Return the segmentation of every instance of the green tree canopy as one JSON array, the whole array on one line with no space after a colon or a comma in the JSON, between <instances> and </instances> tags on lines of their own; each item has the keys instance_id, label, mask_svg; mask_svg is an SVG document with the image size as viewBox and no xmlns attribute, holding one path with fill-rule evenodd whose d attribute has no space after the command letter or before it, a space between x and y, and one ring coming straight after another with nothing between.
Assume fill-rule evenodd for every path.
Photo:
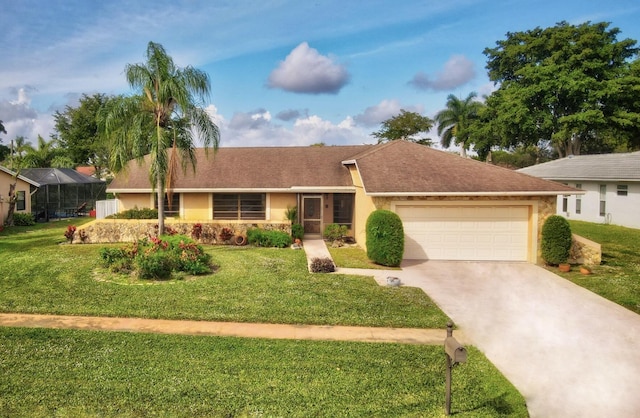
<instances>
[{"instance_id":1,"label":"green tree canopy","mask_svg":"<svg viewBox=\"0 0 640 418\"><path fill-rule=\"evenodd\" d=\"M34 147L29 144L22 145L24 166L26 168L47 168L51 167L60 168L73 168L75 165L73 161L69 159L64 150L58 146L58 142L55 138L47 142L42 136L38 135L37 147Z\"/></svg>"},{"instance_id":2,"label":"green tree canopy","mask_svg":"<svg viewBox=\"0 0 640 418\"><path fill-rule=\"evenodd\" d=\"M466 152L470 147L472 140L470 126L474 119L478 118L480 110L484 105L480 102L476 101L477 93L472 92L463 100L450 93L447 99L446 108L442 110L435 115L435 120L438 125L437 130L438 135L441 136L441 145L446 148L450 147L452 143L460 146L460 155L466 158Z\"/></svg>"},{"instance_id":3,"label":"green tree canopy","mask_svg":"<svg viewBox=\"0 0 640 418\"><path fill-rule=\"evenodd\" d=\"M556 26L544 29L538 28L524 32L507 33L507 39L498 41L496 47L483 50L488 59L489 78L501 87L492 94L486 105L493 107L496 117L490 130L500 136L502 146L525 145L535 145L542 140L549 140L560 156L580 153L583 147L598 148L606 132L632 131L631 126L635 125L640 111L638 105L621 86L635 86L636 80L629 76L630 60L637 54L636 41L629 39L618 41L619 28L608 29L609 23L571 25L566 22L560 22Z\"/></svg>"},{"instance_id":4,"label":"green tree canopy","mask_svg":"<svg viewBox=\"0 0 640 418\"><path fill-rule=\"evenodd\" d=\"M106 138L99 129L97 118L100 110L115 98L100 94L90 96L83 94L77 107L67 106L63 112L56 111L54 115L56 135L60 145L66 152L68 157L77 165L90 165L95 167L97 173L101 173L109 165L110 146Z\"/></svg>"},{"instance_id":5,"label":"green tree canopy","mask_svg":"<svg viewBox=\"0 0 640 418\"><path fill-rule=\"evenodd\" d=\"M211 90L208 74L192 67L178 68L160 44L149 42L146 53L147 63L130 64L125 67L125 74L129 85L138 92L140 96L118 99L110 106L104 120L105 133L114 140L112 144L112 160L118 162L114 167L124 167L124 162L131 156L141 161L148 151L150 155L150 180L157 193L159 234L164 233L164 198L166 189L170 191L173 175L179 162L185 171L189 163L195 170L196 161L194 144L195 140L194 135L198 135L204 146L217 149L219 142L219 130L201 106Z\"/></svg>"},{"instance_id":6,"label":"green tree canopy","mask_svg":"<svg viewBox=\"0 0 640 418\"><path fill-rule=\"evenodd\" d=\"M433 121L429 118L421 115L415 112L409 112L402 109L400 114L382 122L382 128L378 131L370 134L378 139L378 143L400 139L407 140L425 145L431 145L431 140L425 136L419 136L419 134L428 132L433 127Z\"/></svg>"}]
</instances>

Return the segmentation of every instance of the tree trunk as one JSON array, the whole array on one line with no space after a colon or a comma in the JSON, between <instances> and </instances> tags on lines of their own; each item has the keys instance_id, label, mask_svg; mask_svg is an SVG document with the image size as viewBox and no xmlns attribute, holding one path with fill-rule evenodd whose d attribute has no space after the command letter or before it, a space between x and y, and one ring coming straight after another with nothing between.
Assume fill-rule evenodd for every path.
<instances>
[{"instance_id":1,"label":"tree trunk","mask_svg":"<svg viewBox=\"0 0 640 418\"><path fill-rule=\"evenodd\" d=\"M164 185L160 175L158 176L157 185L157 196L158 218L158 236L164 234L165 227L164 224Z\"/></svg>"},{"instance_id":2,"label":"tree trunk","mask_svg":"<svg viewBox=\"0 0 640 418\"><path fill-rule=\"evenodd\" d=\"M17 198L16 200L16 195L15 190L17 182L17 177L15 182L10 184L8 197L9 201L9 205L7 217L5 222L7 226L14 226L14 214Z\"/></svg>"}]
</instances>

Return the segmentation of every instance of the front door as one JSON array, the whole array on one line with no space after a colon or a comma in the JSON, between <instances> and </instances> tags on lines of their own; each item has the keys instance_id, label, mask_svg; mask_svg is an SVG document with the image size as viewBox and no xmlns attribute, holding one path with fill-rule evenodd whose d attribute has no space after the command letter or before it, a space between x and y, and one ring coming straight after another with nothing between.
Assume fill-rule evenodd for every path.
<instances>
[{"instance_id":1,"label":"front door","mask_svg":"<svg viewBox=\"0 0 640 418\"><path fill-rule=\"evenodd\" d=\"M305 234L321 234L322 220L322 196L303 196L303 202L302 206L303 208L302 217Z\"/></svg>"}]
</instances>

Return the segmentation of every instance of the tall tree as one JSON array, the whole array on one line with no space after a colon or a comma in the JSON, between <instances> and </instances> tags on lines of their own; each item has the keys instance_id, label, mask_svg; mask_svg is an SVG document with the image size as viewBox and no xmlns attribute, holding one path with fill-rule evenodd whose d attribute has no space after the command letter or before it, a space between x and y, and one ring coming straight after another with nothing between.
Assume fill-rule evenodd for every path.
<instances>
[{"instance_id":1,"label":"tall tree","mask_svg":"<svg viewBox=\"0 0 640 418\"><path fill-rule=\"evenodd\" d=\"M447 99L446 108L437 113L434 118L437 124L437 132L441 139L441 145L446 148L450 147L452 142L456 145L460 146L460 156L467 157L466 152L471 144L471 138L469 128L475 118L476 119L483 104L475 100L477 93L472 92L463 100L450 93Z\"/></svg>"},{"instance_id":2,"label":"tall tree","mask_svg":"<svg viewBox=\"0 0 640 418\"><path fill-rule=\"evenodd\" d=\"M217 151L220 138L218 129L201 106L210 91L210 82L207 74L190 66L183 68L178 68L160 44L149 42L146 53L147 63L130 64L125 67L126 78L130 86L139 92L141 96L120 100L111 107L105 121L106 133L116 136L112 157L113 161L122 161L129 156L133 156L141 163L144 157L143 152L149 150L150 181L157 193L159 235L164 232L164 199L167 185L171 180L176 165L180 162L185 172L189 164L195 169L196 162L194 140L194 134L198 135L205 148L213 147Z\"/></svg>"},{"instance_id":3,"label":"tall tree","mask_svg":"<svg viewBox=\"0 0 640 418\"><path fill-rule=\"evenodd\" d=\"M22 169L25 167L25 155L31 147L26 141L25 138L20 136L15 138L11 145L11 151L7 167L14 173L11 181L9 185L8 196L8 200L9 204L7 216L5 223L6 226L14 226L14 214L17 201L17 195L15 191L17 184L18 178Z\"/></svg>"},{"instance_id":4,"label":"tall tree","mask_svg":"<svg viewBox=\"0 0 640 418\"><path fill-rule=\"evenodd\" d=\"M24 154L23 158L24 162L24 167L35 168L46 168L50 167L63 168L74 168L74 162L67 157L63 149L58 146L58 142L55 138L47 142L42 136L38 135L37 147L34 147L29 144L25 144L23 147Z\"/></svg>"},{"instance_id":5,"label":"tall tree","mask_svg":"<svg viewBox=\"0 0 640 418\"><path fill-rule=\"evenodd\" d=\"M433 121L429 118L421 115L415 112L409 112L401 109L400 114L382 122L382 128L378 131L372 133L371 135L378 139L378 143L401 139L410 141L426 145L430 145L431 141L427 136L419 136L419 134L425 134L430 130L433 125Z\"/></svg>"},{"instance_id":6,"label":"tall tree","mask_svg":"<svg viewBox=\"0 0 640 418\"><path fill-rule=\"evenodd\" d=\"M110 146L106 138L99 129L97 117L100 111L107 103L115 98L101 94L95 94L91 96L83 94L77 107L66 106L64 112L54 112L55 128L57 132L56 136L60 145L66 152L75 165L90 165L94 167L97 173L102 173L104 169L108 167Z\"/></svg>"},{"instance_id":7,"label":"tall tree","mask_svg":"<svg viewBox=\"0 0 640 418\"><path fill-rule=\"evenodd\" d=\"M524 32L507 33L507 40L498 41L496 48L488 48L483 51L488 58L489 78L500 86L495 95L493 103L499 116L500 129L504 145L535 145L541 140L550 140L560 156L580 153L583 144L600 141L604 132L632 123L640 109L625 109L619 99L621 92L614 86L629 71L629 60L637 54L636 41L629 39L618 41L619 28L608 29L609 23L571 25L566 22L560 22L556 26L544 29L538 28Z\"/></svg>"},{"instance_id":8,"label":"tall tree","mask_svg":"<svg viewBox=\"0 0 640 418\"><path fill-rule=\"evenodd\" d=\"M0 161L1 162L9 155L10 151L9 147L8 147L4 145L0 144ZM8 134L3 124L2 120L0 120L0 133ZM0 143L3 141L0 138Z\"/></svg>"}]
</instances>

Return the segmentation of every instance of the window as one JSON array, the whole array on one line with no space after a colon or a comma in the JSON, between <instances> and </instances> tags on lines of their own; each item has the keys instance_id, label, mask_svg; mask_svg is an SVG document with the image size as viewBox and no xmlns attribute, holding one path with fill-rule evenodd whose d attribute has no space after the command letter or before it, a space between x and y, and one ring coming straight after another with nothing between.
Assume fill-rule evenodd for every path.
<instances>
[{"instance_id":1,"label":"window","mask_svg":"<svg viewBox=\"0 0 640 418\"><path fill-rule=\"evenodd\" d=\"M229 193L213 194L214 206L214 219L245 220L264 220L266 217L266 194L250 193L241 194Z\"/></svg>"},{"instance_id":2,"label":"window","mask_svg":"<svg viewBox=\"0 0 640 418\"><path fill-rule=\"evenodd\" d=\"M600 199L599 214L601 216L605 216L606 214L606 185L600 185L599 188Z\"/></svg>"},{"instance_id":3,"label":"window","mask_svg":"<svg viewBox=\"0 0 640 418\"><path fill-rule=\"evenodd\" d=\"M617 195L620 196L627 196L628 194L628 185L617 185Z\"/></svg>"},{"instance_id":4,"label":"window","mask_svg":"<svg viewBox=\"0 0 640 418\"><path fill-rule=\"evenodd\" d=\"M345 194L339 193L333 195L333 222L340 225L346 225L350 229L352 228L353 210L354 194Z\"/></svg>"},{"instance_id":5,"label":"window","mask_svg":"<svg viewBox=\"0 0 640 418\"><path fill-rule=\"evenodd\" d=\"M563 212L567 212L568 210L568 197L567 195L563 195L562 202L562 210Z\"/></svg>"},{"instance_id":6,"label":"window","mask_svg":"<svg viewBox=\"0 0 640 418\"><path fill-rule=\"evenodd\" d=\"M17 191L16 194L16 210L21 211L22 211L26 210L26 206L25 191Z\"/></svg>"},{"instance_id":7,"label":"window","mask_svg":"<svg viewBox=\"0 0 640 418\"><path fill-rule=\"evenodd\" d=\"M173 193L171 201L169 201L169 197L167 193L165 193L164 202L163 209L164 207L164 213L165 217L180 217L180 202L181 197L180 193ZM154 200L154 208L156 209L158 208L157 203L157 194Z\"/></svg>"},{"instance_id":8,"label":"window","mask_svg":"<svg viewBox=\"0 0 640 418\"><path fill-rule=\"evenodd\" d=\"M576 195L576 199L575 212L577 214L581 214L581 195ZM574 185L577 189L581 189L583 185L579 184Z\"/></svg>"}]
</instances>

